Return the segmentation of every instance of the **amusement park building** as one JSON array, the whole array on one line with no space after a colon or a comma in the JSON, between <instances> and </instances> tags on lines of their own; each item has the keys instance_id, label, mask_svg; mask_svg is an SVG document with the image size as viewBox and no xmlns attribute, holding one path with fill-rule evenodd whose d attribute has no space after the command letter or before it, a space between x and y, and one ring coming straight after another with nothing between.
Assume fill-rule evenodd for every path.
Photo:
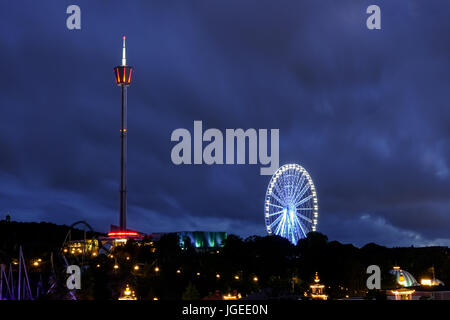
<instances>
[{"instance_id":1,"label":"amusement park building","mask_svg":"<svg viewBox=\"0 0 450 320\"><path fill-rule=\"evenodd\" d=\"M396 278L398 288L391 290L387 290L387 298L390 300L420 300L424 299L428 300L450 300L450 287L446 286L442 281L433 277L433 279L421 279L420 285L416 280L413 275L397 266L390 271Z\"/></svg>"},{"instance_id":2,"label":"amusement park building","mask_svg":"<svg viewBox=\"0 0 450 320\"><path fill-rule=\"evenodd\" d=\"M105 253L104 250L109 251L112 247L124 245L130 240L147 245L154 246L154 241L159 241L162 236L169 233L154 233L146 234L130 230L122 231L110 231L107 236L96 239L70 240L66 241L63 249L64 253L78 254L85 253L94 257L101 253ZM186 249L190 246L198 250L210 250L222 248L227 237L227 232L195 231L183 231L181 232L173 232L179 236L179 244L182 249Z\"/></svg>"},{"instance_id":3,"label":"amusement park building","mask_svg":"<svg viewBox=\"0 0 450 320\"><path fill-rule=\"evenodd\" d=\"M180 240L180 247L184 249L188 247L188 243L189 241L191 246L197 249L204 249L204 250L220 248L224 246L224 241L228 237L226 232L197 231L183 231L179 232L175 232L178 236ZM157 240L163 235L168 233L153 233L149 235L152 239Z\"/></svg>"}]
</instances>

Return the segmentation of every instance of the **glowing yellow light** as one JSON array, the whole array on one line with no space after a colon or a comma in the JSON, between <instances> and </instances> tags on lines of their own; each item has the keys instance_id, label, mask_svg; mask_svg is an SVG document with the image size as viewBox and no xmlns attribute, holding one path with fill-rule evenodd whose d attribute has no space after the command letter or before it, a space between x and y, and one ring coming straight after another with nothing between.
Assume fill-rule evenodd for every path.
<instances>
[{"instance_id":1,"label":"glowing yellow light","mask_svg":"<svg viewBox=\"0 0 450 320\"><path fill-rule=\"evenodd\" d=\"M127 283L125 290L123 291L123 295L117 300L137 300L136 296L134 291L130 289L129 285Z\"/></svg>"},{"instance_id":2,"label":"glowing yellow light","mask_svg":"<svg viewBox=\"0 0 450 320\"><path fill-rule=\"evenodd\" d=\"M41 260L39 257L38 262L42 262L42 258Z\"/></svg>"},{"instance_id":3,"label":"glowing yellow light","mask_svg":"<svg viewBox=\"0 0 450 320\"><path fill-rule=\"evenodd\" d=\"M68 251L68 249L66 248L63 250L66 254Z\"/></svg>"},{"instance_id":4,"label":"glowing yellow light","mask_svg":"<svg viewBox=\"0 0 450 320\"><path fill-rule=\"evenodd\" d=\"M220 278L220 274L217 273L216 276L217 280L218 279Z\"/></svg>"},{"instance_id":5,"label":"glowing yellow light","mask_svg":"<svg viewBox=\"0 0 450 320\"><path fill-rule=\"evenodd\" d=\"M314 282L319 283L320 281L318 274L318 272L316 272L315 275Z\"/></svg>"},{"instance_id":6,"label":"glowing yellow light","mask_svg":"<svg viewBox=\"0 0 450 320\"><path fill-rule=\"evenodd\" d=\"M197 276L200 276L200 272L197 272Z\"/></svg>"},{"instance_id":7,"label":"glowing yellow light","mask_svg":"<svg viewBox=\"0 0 450 320\"><path fill-rule=\"evenodd\" d=\"M160 299L158 297L154 297L153 300L155 300L155 301Z\"/></svg>"},{"instance_id":8,"label":"glowing yellow light","mask_svg":"<svg viewBox=\"0 0 450 320\"><path fill-rule=\"evenodd\" d=\"M100 266L100 264L97 264L97 268L101 267Z\"/></svg>"},{"instance_id":9,"label":"glowing yellow light","mask_svg":"<svg viewBox=\"0 0 450 320\"><path fill-rule=\"evenodd\" d=\"M391 292L396 295L407 295L412 294L416 291L414 290L401 290L403 291L397 290L392 290Z\"/></svg>"},{"instance_id":10,"label":"glowing yellow light","mask_svg":"<svg viewBox=\"0 0 450 320\"><path fill-rule=\"evenodd\" d=\"M316 288L322 289L326 286L322 285L318 284L320 285L310 285L310 288L313 289L318 289Z\"/></svg>"},{"instance_id":11,"label":"glowing yellow light","mask_svg":"<svg viewBox=\"0 0 450 320\"><path fill-rule=\"evenodd\" d=\"M160 270L159 267L155 267L154 271L157 272L161 271Z\"/></svg>"},{"instance_id":12,"label":"glowing yellow light","mask_svg":"<svg viewBox=\"0 0 450 320\"><path fill-rule=\"evenodd\" d=\"M134 268L134 270L137 270L135 271L139 270L139 265L135 265Z\"/></svg>"},{"instance_id":13,"label":"glowing yellow light","mask_svg":"<svg viewBox=\"0 0 450 320\"><path fill-rule=\"evenodd\" d=\"M36 261L32 264L35 266L39 266L39 262Z\"/></svg>"},{"instance_id":14,"label":"glowing yellow light","mask_svg":"<svg viewBox=\"0 0 450 320\"><path fill-rule=\"evenodd\" d=\"M179 269L175 272L178 274L182 273L181 272L181 270Z\"/></svg>"},{"instance_id":15,"label":"glowing yellow light","mask_svg":"<svg viewBox=\"0 0 450 320\"><path fill-rule=\"evenodd\" d=\"M130 260L130 257L128 256L127 255L126 260Z\"/></svg>"},{"instance_id":16,"label":"glowing yellow light","mask_svg":"<svg viewBox=\"0 0 450 320\"><path fill-rule=\"evenodd\" d=\"M97 256L97 254L98 253L94 252L93 251L92 256L96 257L94 256Z\"/></svg>"},{"instance_id":17,"label":"glowing yellow light","mask_svg":"<svg viewBox=\"0 0 450 320\"><path fill-rule=\"evenodd\" d=\"M254 282L258 282L259 280L257 276L254 276L253 279Z\"/></svg>"},{"instance_id":18,"label":"glowing yellow light","mask_svg":"<svg viewBox=\"0 0 450 320\"><path fill-rule=\"evenodd\" d=\"M118 269L119 268L118 264L115 264L114 267L114 269Z\"/></svg>"},{"instance_id":19,"label":"glowing yellow light","mask_svg":"<svg viewBox=\"0 0 450 320\"><path fill-rule=\"evenodd\" d=\"M120 83L120 79L118 69L115 69L115 71L117 79L117 83Z\"/></svg>"},{"instance_id":20,"label":"glowing yellow light","mask_svg":"<svg viewBox=\"0 0 450 320\"><path fill-rule=\"evenodd\" d=\"M239 276L237 275L235 275L234 278L235 280L239 280Z\"/></svg>"},{"instance_id":21,"label":"glowing yellow light","mask_svg":"<svg viewBox=\"0 0 450 320\"><path fill-rule=\"evenodd\" d=\"M421 285L428 286L432 286L436 285L436 282L433 280L425 278L424 278L422 279L421 280Z\"/></svg>"},{"instance_id":22,"label":"glowing yellow light","mask_svg":"<svg viewBox=\"0 0 450 320\"><path fill-rule=\"evenodd\" d=\"M402 273L399 278L398 284L399 283L401 285L405 285L406 283L405 278Z\"/></svg>"}]
</instances>

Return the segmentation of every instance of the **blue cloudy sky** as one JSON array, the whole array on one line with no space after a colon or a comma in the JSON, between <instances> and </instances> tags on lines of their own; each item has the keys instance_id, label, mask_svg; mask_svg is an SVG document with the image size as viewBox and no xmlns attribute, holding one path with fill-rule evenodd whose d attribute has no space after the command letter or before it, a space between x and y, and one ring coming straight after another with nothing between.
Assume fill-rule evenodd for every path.
<instances>
[{"instance_id":1,"label":"blue cloudy sky","mask_svg":"<svg viewBox=\"0 0 450 320\"><path fill-rule=\"evenodd\" d=\"M64 225L83 219L102 232L118 222L120 90L114 83L112 67L120 63L122 35L127 35L128 60L136 69L133 85L129 88L128 151L129 227L145 232L192 230L221 230L241 235L264 234L263 201L270 176L259 176L259 165L209 166L175 166L171 161L171 132L178 127L193 130L193 120L202 120L204 128L280 128L280 164L296 162L308 170L316 185L320 205L318 230L332 239L361 246L371 241L388 246L450 245L450 25L448 1L375 1L381 8L382 30L366 29L366 8L374 1L230 0L226 1L172 0L163 1L63 0L3 0L0 5L0 218L10 212L14 221L48 221ZM81 30L71 31L66 28L66 7L75 3L81 7Z\"/></svg>"}]
</instances>

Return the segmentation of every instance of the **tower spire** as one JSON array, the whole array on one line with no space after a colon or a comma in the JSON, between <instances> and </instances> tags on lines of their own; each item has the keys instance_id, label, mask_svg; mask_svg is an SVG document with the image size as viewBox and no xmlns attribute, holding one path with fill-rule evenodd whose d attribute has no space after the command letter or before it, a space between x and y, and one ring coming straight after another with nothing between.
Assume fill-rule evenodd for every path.
<instances>
[{"instance_id":1,"label":"tower spire","mask_svg":"<svg viewBox=\"0 0 450 320\"><path fill-rule=\"evenodd\" d=\"M123 36L123 42L122 59L122 66L126 66L126 36Z\"/></svg>"}]
</instances>

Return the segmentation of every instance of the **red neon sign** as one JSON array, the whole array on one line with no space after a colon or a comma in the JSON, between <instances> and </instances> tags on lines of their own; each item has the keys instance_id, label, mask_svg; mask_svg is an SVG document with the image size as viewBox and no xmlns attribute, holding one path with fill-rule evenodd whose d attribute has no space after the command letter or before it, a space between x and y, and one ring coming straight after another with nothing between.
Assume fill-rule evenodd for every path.
<instances>
[{"instance_id":1,"label":"red neon sign","mask_svg":"<svg viewBox=\"0 0 450 320\"><path fill-rule=\"evenodd\" d=\"M125 237L128 236L138 236L138 233L136 232L109 232L108 235L108 237L125 236Z\"/></svg>"}]
</instances>

